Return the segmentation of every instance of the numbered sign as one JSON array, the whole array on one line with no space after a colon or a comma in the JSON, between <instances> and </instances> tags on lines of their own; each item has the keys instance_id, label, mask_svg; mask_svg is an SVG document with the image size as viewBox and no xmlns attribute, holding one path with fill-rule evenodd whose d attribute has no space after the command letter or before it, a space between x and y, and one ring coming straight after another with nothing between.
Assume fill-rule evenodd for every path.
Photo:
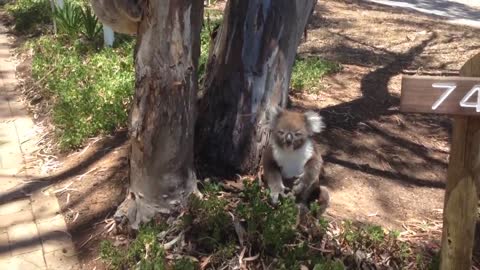
<instances>
[{"instance_id":1,"label":"numbered sign","mask_svg":"<svg viewBox=\"0 0 480 270\"><path fill-rule=\"evenodd\" d=\"M441 114L470 115L476 115L480 116L480 78L472 77L444 77L422 76L403 76L402 84L400 110L404 112L433 113Z\"/></svg>"}]
</instances>

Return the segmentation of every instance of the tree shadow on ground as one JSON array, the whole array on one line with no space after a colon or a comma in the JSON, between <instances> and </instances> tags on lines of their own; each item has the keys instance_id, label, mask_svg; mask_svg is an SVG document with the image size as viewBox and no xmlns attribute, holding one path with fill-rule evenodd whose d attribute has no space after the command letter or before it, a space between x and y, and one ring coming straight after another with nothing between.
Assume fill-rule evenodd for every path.
<instances>
[{"instance_id":1,"label":"tree shadow on ground","mask_svg":"<svg viewBox=\"0 0 480 270\"><path fill-rule=\"evenodd\" d=\"M426 173L433 170L444 171L447 165L445 158L446 153L428 149L420 142L415 142L401 134L402 125L392 125L392 119L403 117L408 118L408 115L404 116L399 112L399 97L389 94L389 83L392 78L399 75L413 63L431 43L435 42L437 36L434 31L403 53L397 53L373 47L366 44L360 44L366 49L352 48L343 43L337 44L335 51L337 59L346 59L347 64L367 67L378 66L361 78L360 87L361 98L320 109L320 113L324 118L328 128L319 138L322 145L327 145L328 150L325 155L326 166L335 165L371 176L366 180L372 188L376 188L375 196L379 202L389 201L390 192L381 188L383 184L371 182L383 179L407 187L415 187L441 189L445 187L444 181ZM450 132L450 124L446 121L438 121L438 116L424 116L415 119L424 126L446 133ZM338 182L344 175L329 175L326 180L328 185L334 190L340 186ZM386 212L393 213L400 210L389 204L380 203ZM371 147L360 140L374 140ZM369 63L369 59L384 59L381 61ZM318 110L315 106L306 109ZM315 55L319 51L311 50ZM392 129L401 131L392 133ZM362 57L356 57L364 54L368 56ZM297 109L305 110L297 105ZM353 52L356 56L350 57Z\"/></svg>"},{"instance_id":2,"label":"tree shadow on ground","mask_svg":"<svg viewBox=\"0 0 480 270\"><path fill-rule=\"evenodd\" d=\"M121 131L111 137L105 138L91 146L83 154L69 155L67 162L76 164L60 173L45 178L34 178L30 176L21 176L31 180L21 187L0 193L0 203L5 204L23 198L27 198L31 194L49 188L54 188L58 191L65 187L69 187L61 192L55 192L61 207L61 212L67 224L68 233L51 232L41 233L37 236L26 239L21 239L12 245L0 245L0 254L20 249L27 249L36 245L41 241L59 241L67 236L72 238L77 255L82 262L94 262L99 253L98 248L101 234L105 233L107 229L105 220L112 215L125 194L128 167L125 154L128 147L126 131ZM31 221L28 217L24 219L18 218L13 222L17 225L24 224Z\"/></svg>"},{"instance_id":3,"label":"tree shadow on ground","mask_svg":"<svg viewBox=\"0 0 480 270\"><path fill-rule=\"evenodd\" d=\"M77 165L57 174L50 176L38 178L31 178L22 186L0 193L0 204L4 204L10 201L30 196L31 193L37 192L52 185L60 183L71 177L76 176L82 173L91 166L118 147L124 144L127 140L127 131L117 133L114 137L107 138L101 142L99 147L104 150L93 153L84 158Z\"/></svg>"}]
</instances>

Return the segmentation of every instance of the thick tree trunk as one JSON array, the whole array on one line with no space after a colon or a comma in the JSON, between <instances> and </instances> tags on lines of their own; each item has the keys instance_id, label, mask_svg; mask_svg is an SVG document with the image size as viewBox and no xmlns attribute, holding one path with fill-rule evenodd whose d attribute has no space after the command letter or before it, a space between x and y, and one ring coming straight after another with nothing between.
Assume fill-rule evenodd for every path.
<instances>
[{"instance_id":1,"label":"thick tree trunk","mask_svg":"<svg viewBox=\"0 0 480 270\"><path fill-rule=\"evenodd\" d=\"M200 31L203 13L203 0L156 0L149 1L139 27L136 52L136 94L130 116L131 151L130 156L130 181L129 196L117 211L116 218L127 217L132 228L138 228L139 223L149 221L156 213L170 213L184 202L186 197L196 190L196 179L193 166L193 146L197 81L196 73L200 48Z\"/></svg>"},{"instance_id":2,"label":"thick tree trunk","mask_svg":"<svg viewBox=\"0 0 480 270\"><path fill-rule=\"evenodd\" d=\"M218 173L233 172L241 172L246 173L255 171L258 167L262 151L268 140L268 127L265 120L266 109L273 105L285 107L291 73L297 49L311 11L317 0L230 0L225 10L224 21L217 35L215 46L208 62L203 96L199 103L199 111L196 129L195 149L203 164L211 165L211 169L224 169Z\"/></svg>"}]
</instances>

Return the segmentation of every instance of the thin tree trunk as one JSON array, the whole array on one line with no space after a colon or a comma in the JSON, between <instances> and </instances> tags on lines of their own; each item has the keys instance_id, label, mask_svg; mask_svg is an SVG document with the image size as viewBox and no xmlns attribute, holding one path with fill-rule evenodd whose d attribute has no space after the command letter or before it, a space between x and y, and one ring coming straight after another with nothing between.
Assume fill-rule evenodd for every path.
<instances>
[{"instance_id":1,"label":"thin tree trunk","mask_svg":"<svg viewBox=\"0 0 480 270\"><path fill-rule=\"evenodd\" d=\"M197 78L196 72L200 50L200 32L203 13L203 0L156 0L149 2L139 27L136 52L136 93L130 116L131 151L130 156L130 182L129 195L116 212L116 218L127 217L131 226L136 229L140 223L148 221L157 213L170 213L185 202L185 198L196 190L196 179L193 166L193 147Z\"/></svg>"},{"instance_id":2,"label":"thin tree trunk","mask_svg":"<svg viewBox=\"0 0 480 270\"><path fill-rule=\"evenodd\" d=\"M215 46L207 64L207 73L204 86L205 91L199 102L199 111L196 129L195 149L202 162L219 173L230 171L246 173L255 171L258 167L262 151L268 140L268 127L265 120L266 109L273 105L280 105L284 107L287 101L288 88L295 55L311 11L317 0L230 0L227 5L222 26L217 35Z\"/></svg>"}]
</instances>

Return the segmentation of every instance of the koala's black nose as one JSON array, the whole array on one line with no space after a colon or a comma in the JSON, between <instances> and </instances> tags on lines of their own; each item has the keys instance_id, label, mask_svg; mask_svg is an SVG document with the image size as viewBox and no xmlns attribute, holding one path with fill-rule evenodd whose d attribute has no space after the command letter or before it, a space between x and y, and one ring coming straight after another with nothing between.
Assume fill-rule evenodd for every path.
<instances>
[{"instance_id":1,"label":"koala's black nose","mask_svg":"<svg viewBox=\"0 0 480 270\"><path fill-rule=\"evenodd\" d=\"M291 133L287 133L285 139L286 143L290 144L291 142L292 144L293 139L293 135Z\"/></svg>"}]
</instances>

